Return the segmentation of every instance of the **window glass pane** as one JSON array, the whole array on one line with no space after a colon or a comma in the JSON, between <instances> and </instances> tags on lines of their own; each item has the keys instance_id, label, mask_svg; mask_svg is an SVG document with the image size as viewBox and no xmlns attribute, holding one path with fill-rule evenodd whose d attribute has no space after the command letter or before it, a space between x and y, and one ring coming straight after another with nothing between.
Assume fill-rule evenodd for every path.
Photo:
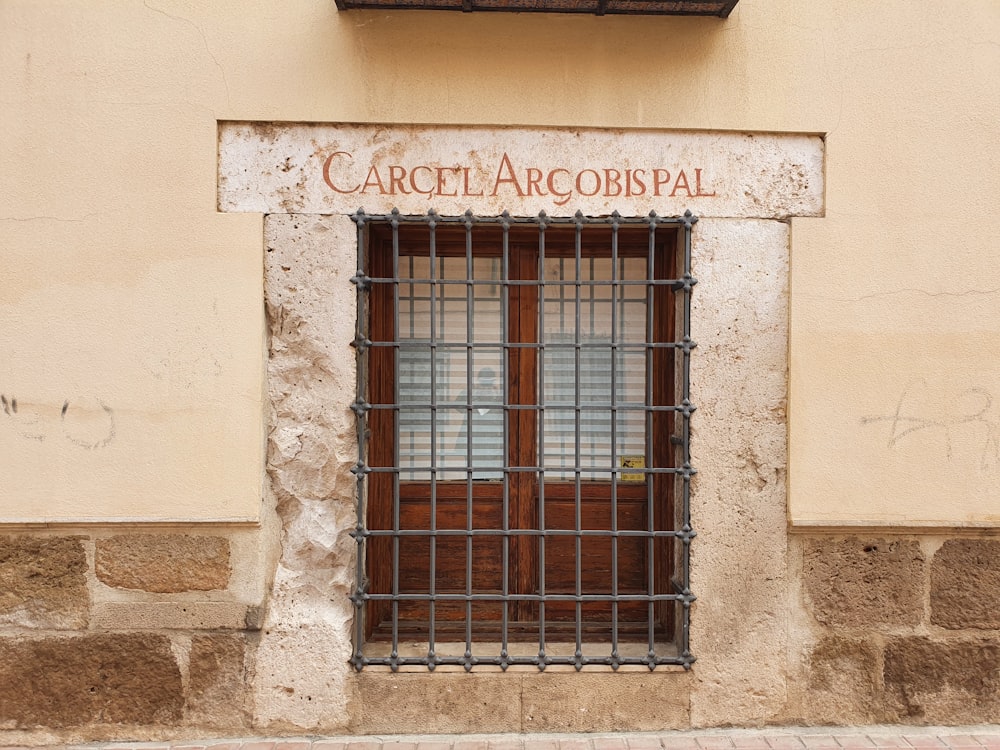
<instances>
[{"instance_id":1,"label":"window glass pane","mask_svg":"<svg viewBox=\"0 0 1000 750\"><path fill-rule=\"evenodd\" d=\"M641 345L646 335L646 288L644 284L610 286L610 280L645 280L646 258L620 258L614 275L611 258L580 258L580 285L576 285L576 258L548 257L544 264L545 283L542 338L544 345L542 372L545 419L539 442L541 462L546 468L546 480L573 480L578 457L582 479L611 481L613 468L625 466L644 467L646 459L645 419L642 410L622 410L624 406L642 407L646 402L646 352ZM643 475L632 472L618 476L626 481L644 481ZM576 406L582 407L577 418Z\"/></svg>"},{"instance_id":2,"label":"window glass pane","mask_svg":"<svg viewBox=\"0 0 1000 750\"><path fill-rule=\"evenodd\" d=\"M498 258L478 257L473 259L472 305L470 309L466 257L435 258L435 281L429 284L430 266L428 257L405 257L400 260L400 276L423 281L399 283L399 462L402 480L429 480L431 465L440 470L437 477L444 481L466 478L465 466L477 467L472 479L500 479L504 459L503 412L502 314ZM473 343L471 354L465 342Z\"/></svg>"}]
</instances>

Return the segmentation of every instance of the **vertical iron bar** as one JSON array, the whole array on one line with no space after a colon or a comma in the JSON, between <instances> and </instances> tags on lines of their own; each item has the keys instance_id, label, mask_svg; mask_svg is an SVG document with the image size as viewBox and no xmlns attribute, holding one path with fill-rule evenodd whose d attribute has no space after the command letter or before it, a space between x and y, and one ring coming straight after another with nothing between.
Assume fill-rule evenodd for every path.
<instances>
[{"instance_id":1,"label":"vertical iron bar","mask_svg":"<svg viewBox=\"0 0 1000 750\"><path fill-rule=\"evenodd\" d=\"M690 589L690 544L693 531L691 527L690 504L690 483L691 479L690 454L690 409L683 410L682 427L682 465L685 470L682 476L682 531L684 535L682 542L682 591L685 597L682 604L681 632L679 638L678 651L684 663L685 668L689 668L693 660L690 650L690 603L693 598ZM684 273L683 326L682 340L687 344L691 343L692 250L692 228L698 219L686 210L684 217L684 240L683 259ZM690 407L690 346L685 346L682 351L682 404Z\"/></svg>"},{"instance_id":2,"label":"vertical iron bar","mask_svg":"<svg viewBox=\"0 0 1000 750\"><path fill-rule=\"evenodd\" d=\"M611 380L610 398L611 410L611 460L612 464L611 485L611 568L612 614L611 651L612 667L617 670L619 655L618 639L619 635L618 542L618 487L619 475L616 469L622 463L618 457L617 431L618 427L617 417L618 319L617 311L619 270L618 265L619 214L616 210L612 215L611 276Z\"/></svg>"},{"instance_id":3,"label":"vertical iron bar","mask_svg":"<svg viewBox=\"0 0 1000 750\"><path fill-rule=\"evenodd\" d=\"M646 311L646 391L645 395L646 451L645 465L647 469L645 476L647 492L647 526L649 533L647 540L647 590L651 598L655 593L655 538L653 534L655 530L654 486L654 475L647 472L649 467L653 467L653 414L654 396L653 392L654 326L654 291L656 214L650 211L647 257ZM647 609L648 656L650 669L655 668L655 602L650 598Z\"/></svg>"},{"instance_id":4,"label":"vertical iron bar","mask_svg":"<svg viewBox=\"0 0 1000 750\"><path fill-rule=\"evenodd\" d=\"M357 250L356 301L357 313L355 342L356 354L356 402L359 408L355 410L358 450L358 459L356 475L356 519L355 538L356 542L355 623L353 665L359 671L364 665L363 647L365 626L366 586L365 567L366 529L367 412L364 406L367 402L368 328L365 258L366 247L364 222L366 216L361 208L355 215L357 230Z\"/></svg>"},{"instance_id":5,"label":"vertical iron bar","mask_svg":"<svg viewBox=\"0 0 1000 750\"><path fill-rule=\"evenodd\" d=\"M436 367L437 363L436 350L438 338L437 321L435 310L437 278L436 235L436 216L433 211L429 211L427 216L430 233L429 238L429 283L430 297L429 310L431 367L430 376L431 447L430 458L430 503L429 540L430 544L429 565L430 584L429 593L428 663L429 670L435 669L436 609L436 600L437 506L437 372Z\"/></svg>"},{"instance_id":6,"label":"vertical iron bar","mask_svg":"<svg viewBox=\"0 0 1000 750\"><path fill-rule=\"evenodd\" d=\"M539 250L538 257L538 339L537 359L538 387L536 402L538 406L537 422L538 438L538 488L539 560L538 566L539 586L539 667L544 670L546 657L545 628L546 605L545 596L546 561L545 506L545 398L545 238L546 222L540 218L538 245Z\"/></svg>"},{"instance_id":7,"label":"vertical iron bar","mask_svg":"<svg viewBox=\"0 0 1000 750\"><path fill-rule=\"evenodd\" d=\"M392 574L391 590L392 594L391 653L390 658L394 668L398 659L399 625L399 600L400 522L400 429L401 425L399 376L401 355L399 346L400 334L400 318L399 314L400 294L398 219L394 216L391 222L392 234L393 320L393 335L396 344L393 348L393 395L392 408L393 430L392 515L393 530L392 543Z\"/></svg>"},{"instance_id":8,"label":"vertical iron bar","mask_svg":"<svg viewBox=\"0 0 1000 750\"><path fill-rule=\"evenodd\" d=\"M581 508L581 442L581 339L580 335L581 317L582 234L584 218L581 212L577 210L574 255L575 265L575 310L574 355L575 359L574 378L575 394L574 398L575 454L574 470L575 494L574 514L575 534L575 635L576 648L574 656L576 669L582 669L582 606L580 598L582 594L582 536L580 532L582 527Z\"/></svg>"},{"instance_id":9,"label":"vertical iron bar","mask_svg":"<svg viewBox=\"0 0 1000 750\"><path fill-rule=\"evenodd\" d=\"M502 233L501 292L502 329L501 334L503 373L503 469L502 528L503 532L502 561L502 601L500 665L503 670L507 669L508 650L510 550L510 479L511 475L510 454L510 379L509 310L510 275L509 260L509 233L510 225L509 214L504 210L501 220Z\"/></svg>"},{"instance_id":10,"label":"vertical iron bar","mask_svg":"<svg viewBox=\"0 0 1000 750\"><path fill-rule=\"evenodd\" d=\"M466 258L466 294L467 316L466 355L466 392L467 396L466 411L466 437L467 441L466 460L466 512L467 516L466 557L466 594L471 597L472 591L473 548L471 531L473 527L473 395L473 353L475 289L473 285L472 220L471 211L467 211L465 220ZM466 644L465 655L467 671L472 669L472 598L466 600L466 621L465 632Z\"/></svg>"}]
</instances>

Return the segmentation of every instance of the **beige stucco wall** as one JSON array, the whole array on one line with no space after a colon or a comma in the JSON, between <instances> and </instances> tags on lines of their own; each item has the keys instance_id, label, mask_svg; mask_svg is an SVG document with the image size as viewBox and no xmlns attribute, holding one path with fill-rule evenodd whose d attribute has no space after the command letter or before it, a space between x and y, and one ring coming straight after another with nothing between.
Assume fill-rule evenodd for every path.
<instances>
[{"instance_id":1,"label":"beige stucco wall","mask_svg":"<svg viewBox=\"0 0 1000 750\"><path fill-rule=\"evenodd\" d=\"M997 721L1000 543L971 529L916 534L911 527L996 525L1000 439L998 298L1000 7L992 0L941 3L742 0L730 19L585 17L503 14L337 13L332 0L291 0L283 3L0 2L0 514L0 578L10 583L0 604L0 679L9 742L184 733L483 728L484 706L514 690L521 702L490 719L508 730L743 724ZM711 213L696 228L696 444L693 648L699 660L691 672L568 675L356 675L348 670L352 430L343 393L354 363L338 349L312 346L351 336L352 296L309 298L349 271L352 259L329 248L353 246L347 219L310 217L304 229L329 226L318 249L287 228L290 217L218 212L218 123L247 121L466 125L823 134L824 216ZM93 697L87 690L109 662L140 670L142 688ZM53 665L71 678L62 701L40 700ZM313 285L303 294L294 275L272 267L282 251ZM272 241L269 294L271 319L265 319L265 244ZM333 380L301 382L313 370L330 370ZM841 526L892 524L848 534ZM116 526L114 520L174 522ZM766 280L748 295L745 280Z\"/></svg>"},{"instance_id":2,"label":"beige stucco wall","mask_svg":"<svg viewBox=\"0 0 1000 750\"><path fill-rule=\"evenodd\" d=\"M742 1L729 19L582 17L542 15L339 12L326 0L281 3L4 2L0 7L0 181L0 238L2 246L0 393L18 400L18 413L0 413L2 515L6 520L153 518L254 519L259 513L262 480L263 344L260 216L215 213L217 120L519 124L818 132L827 138L827 216L794 222L791 270L790 513L801 523L991 524L1000 514L996 477L1000 407L985 400L1000 394L998 308L998 96L1000 9L992 0L959 3ZM924 429L902 436L883 419L898 409Z\"/></svg>"}]
</instances>

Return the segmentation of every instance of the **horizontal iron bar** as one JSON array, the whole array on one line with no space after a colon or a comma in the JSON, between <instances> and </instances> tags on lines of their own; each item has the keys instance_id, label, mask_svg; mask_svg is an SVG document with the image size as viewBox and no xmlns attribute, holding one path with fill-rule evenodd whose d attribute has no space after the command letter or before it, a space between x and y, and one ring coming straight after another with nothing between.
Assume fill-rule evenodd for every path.
<instances>
[{"instance_id":1,"label":"horizontal iron bar","mask_svg":"<svg viewBox=\"0 0 1000 750\"><path fill-rule=\"evenodd\" d=\"M473 466L461 465L448 467L424 465L415 465L404 467L385 467L375 466L365 467L368 473L395 474L429 473L430 474L521 473L600 474L665 474L684 475L696 473L691 467L636 468L626 467L625 468L600 466L568 466L562 467L544 466L487 466L479 465ZM484 482L500 482L498 478L474 480ZM455 481L466 481L456 477Z\"/></svg>"},{"instance_id":2,"label":"horizontal iron bar","mask_svg":"<svg viewBox=\"0 0 1000 750\"><path fill-rule=\"evenodd\" d=\"M431 212L424 214L403 214L398 212L386 214L366 214L362 208L351 217L363 223L392 223L424 225L435 224L463 224L470 228L476 225L538 226L542 225L579 226L680 226L691 223L692 217L677 217L661 216L652 212L648 216L630 217L618 215L596 216L586 216L578 211L573 217L561 216L549 216L543 212L537 216L513 216L505 212L499 215L480 216L468 212L458 215L441 215Z\"/></svg>"},{"instance_id":3,"label":"horizontal iron bar","mask_svg":"<svg viewBox=\"0 0 1000 750\"><path fill-rule=\"evenodd\" d=\"M689 666L695 659L681 655L645 656L553 656L546 654L532 656L445 656L441 655L414 657L403 656L373 657L362 657L360 661L362 666L451 666L575 666L622 666L626 665Z\"/></svg>"},{"instance_id":4,"label":"horizontal iron bar","mask_svg":"<svg viewBox=\"0 0 1000 750\"><path fill-rule=\"evenodd\" d=\"M693 342L687 341L642 342L631 343L627 342L609 343L543 341L539 342L465 341L429 340L405 340L401 341L365 341L366 347L379 348L394 348L407 351L424 352L433 348L441 350L453 349L464 351L471 348L474 352L481 353L488 348L498 352L504 349L532 349L561 351L589 350L618 351L624 353L632 352L637 354L656 349L693 349Z\"/></svg>"},{"instance_id":5,"label":"horizontal iron bar","mask_svg":"<svg viewBox=\"0 0 1000 750\"><path fill-rule=\"evenodd\" d=\"M547 594L495 594L475 593L471 594L455 593L417 594L410 593L388 594L365 593L357 593L358 598L363 601L432 602L452 601L461 602L473 601L486 602L570 602L591 603L614 602L638 602L689 601L694 598L683 594Z\"/></svg>"},{"instance_id":6,"label":"horizontal iron bar","mask_svg":"<svg viewBox=\"0 0 1000 750\"><path fill-rule=\"evenodd\" d=\"M575 530L571 529L507 529L448 529L420 530L416 529L380 530L367 529L360 534L366 537L427 537L431 536L472 537L545 537L578 536L592 538L616 538L625 537L648 538L682 538L691 534L680 530L619 530L615 531L590 529Z\"/></svg>"},{"instance_id":7,"label":"horizontal iron bar","mask_svg":"<svg viewBox=\"0 0 1000 750\"><path fill-rule=\"evenodd\" d=\"M537 411L560 412L588 411L641 412L684 412L691 409L682 405L661 405L655 406L637 405L633 406L617 404L588 402L577 405L570 403L518 404L504 404L493 402L460 402L442 403L420 402L408 402L399 404L377 403L367 405L374 410L414 410L419 409L435 411L454 411L463 412L480 407L510 411Z\"/></svg>"},{"instance_id":8,"label":"horizontal iron bar","mask_svg":"<svg viewBox=\"0 0 1000 750\"><path fill-rule=\"evenodd\" d=\"M606 279L584 280L510 279L468 279L401 276L403 277L365 277L369 283L390 285L398 282L404 285L419 285L456 286L466 287L506 285L528 287L532 286L561 287L622 287L677 286L685 283L684 279L622 279L614 280ZM618 303L629 304L646 305L645 298L620 299ZM456 296L448 299L455 301L462 301L461 297ZM436 256L439 257L454 257L462 261L463 256ZM428 299L416 297L412 299ZM594 300L600 302L604 300Z\"/></svg>"},{"instance_id":9,"label":"horizontal iron bar","mask_svg":"<svg viewBox=\"0 0 1000 750\"><path fill-rule=\"evenodd\" d=\"M463 594L373 594L363 589L356 589L350 598L359 603L372 600L398 601L405 599L412 601L428 601L432 598L436 601L446 597L456 601L540 601L544 598L546 602L552 594L475 594L471 593ZM666 599L683 602L693 602L696 598L689 589L684 588L676 578L671 578L668 582L673 590L672 594L584 594L580 596L604 596L597 601L624 601L630 597L640 596L639 600L629 599L631 601L653 601ZM575 594L567 594L569 601L576 601Z\"/></svg>"}]
</instances>

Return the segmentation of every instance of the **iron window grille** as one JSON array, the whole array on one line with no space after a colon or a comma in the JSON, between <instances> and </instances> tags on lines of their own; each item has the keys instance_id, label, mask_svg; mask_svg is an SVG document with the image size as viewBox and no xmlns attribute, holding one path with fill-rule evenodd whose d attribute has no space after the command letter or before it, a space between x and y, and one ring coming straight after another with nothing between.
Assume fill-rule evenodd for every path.
<instances>
[{"instance_id":1,"label":"iron window grille","mask_svg":"<svg viewBox=\"0 0 1000 750\"><path fill-rule=\"evenodd\" d=\"M355 473L357 554L353 667L458 666L570 666L692 665L689 646L691 521L690 402L691 310L691 229L697 218L687 211L683 217L597 217L501 216L366 214L361 208L352 216L358 235L357 308L357 396L354 404L359 450Z\"/></svg>"}]
</instances>

